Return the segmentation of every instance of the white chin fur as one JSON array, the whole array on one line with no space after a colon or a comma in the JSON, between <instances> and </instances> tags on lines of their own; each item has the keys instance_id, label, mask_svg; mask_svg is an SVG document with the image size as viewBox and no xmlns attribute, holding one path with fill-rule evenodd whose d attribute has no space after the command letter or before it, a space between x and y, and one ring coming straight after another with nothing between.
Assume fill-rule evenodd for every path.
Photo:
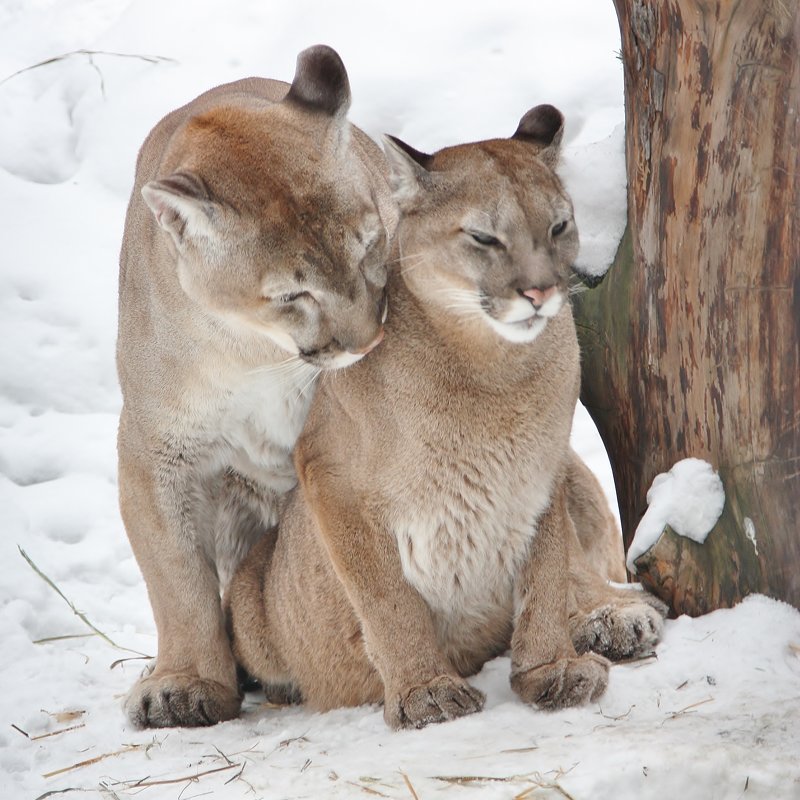
<instances>
[{"instance_id":1,"label":"white chin fur","mask_svg":"<svg viewBox=\"0 0 800 800\"><path fill-rule=\"evenodd\" d=\"M486 319L493 330L504 339L513 343L530 343L543 331L546 326L548 320L538 315L528 321L511 323L504 323L486 315Z\"/></svg>"},{"instance_id":2,"label":"white chin fur","mask_svg":"<svg viewBox=\"0 0 800 800\"><path fill-rule=\"evenodd\" d=\"M558 290L554 295L547 300L541 307L537 313L540 317L549 318L555 317L561 309L564 303L564 295Z\"/></svg>"},{"instance_id":3,"label":"white chin fur","mask_svg":"<svg viewBox=\"0 0 800 800\"><path fill-rule=\"evenodd\" d=\"M339 369L347 367L359 361L363 356L363 354L356 354L348 352L344 352L331 359L326 369Z\"/></svg>"},{"instance_id":4,"label":"white chin fur","mask_svg":"<svg viewBox=\"0 0 800 800\"><path fill-rule=\"evenodd\" d=\"M526 322L537 314L531 303L526 298L518 297L511 300L504 311L502 317L499 321L504 324L513 324Z\"/></svg>"},{"instance_id":5,"label":"white chin fur","mask_svg":"<svg viewBox=\"0 0 800 800\"><path fill-rule=\"evenodd\" d=\"M548 320L556 316L563 306L564 299L561 293L557 292L543 304L539 310L531 313L532 308L529 302L520 300L512 305L504 320L499 320L488 315L485 316L493 330L506 340L516 343L530 343L545 329Z\"/></svg>"},{"instance_id":6,"label":"white chin fur","mask_svg":"<svg viewBox=\"0 0 800 800\"><path fill-rule=\"evenodd\" d=\"M525 322L535 316L547 319L555 317L561 309L565 298L561 292L555 292L536 312L528 299L517 298L512 301L503 315L501 322L507 324L513 324Z\"/></svg>"}]
</instances>

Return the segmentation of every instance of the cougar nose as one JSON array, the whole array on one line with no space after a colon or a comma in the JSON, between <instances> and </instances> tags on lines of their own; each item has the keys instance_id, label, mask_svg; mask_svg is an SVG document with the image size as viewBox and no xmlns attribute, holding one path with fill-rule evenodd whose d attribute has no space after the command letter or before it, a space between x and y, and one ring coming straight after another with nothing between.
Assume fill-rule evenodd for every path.
<instances>
[{"instance_id":1,"label":"cougar nose","mask_svg":"<svg viewBox=\"0 0 800 800\"><path fill-rule=\"evenodd\" d=\"M528 297L537 310L549 299L556 293L556 286L552 285L544 288L534 287L521 292L522 295Z\"/></svg>"},{"instance_id":2,"label":"cougar nose","mask_svg":"<svg viewBox=\"0 0 800 800\"><path fill-rule=\"evenodd\" d=\"M350 351L354 354L361 355L365 355L371 351L380 344L384 337L384 329L382 325L378 334L366 347L361 349Z\"/></svg>"}]
</instances>

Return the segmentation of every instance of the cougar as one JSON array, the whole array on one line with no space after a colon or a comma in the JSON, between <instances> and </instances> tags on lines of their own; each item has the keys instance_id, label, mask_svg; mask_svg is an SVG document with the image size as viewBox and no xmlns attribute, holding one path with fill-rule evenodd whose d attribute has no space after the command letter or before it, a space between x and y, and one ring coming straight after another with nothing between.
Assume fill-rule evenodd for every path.
<instances>
[{"instance_id":1,"label":"cougar","mask_svg":"<svg viewBox=\"0 0 800 800\"><path fill-rule=\"evenodd\" d=\"M335 51L320 45L301 52L292 84L253 78L217 87L163 118L148 136L140 150L120 255L118 369L124 399L118 435L120 505L127 533L146 582L158 632L156 666L133 687L124 706L137 726L208 725L237 715L241 701L235 666L219 599L236 566L255 541L276 525L282 499L297 481L291 454L308 410L317 374L355 363L381 340L385 311L386 255L397 217L381 148L345 120L351 95L346 70Z\"/></svg>"},{"instance_id":2,"label":"cougar","mask_svg":"<svg viewBox=\"0 0 800 800\"><path fill-rule=\"evenodd\" d=\"M236 659L278 699L301 698L316 710L381 701L390 727L418 727L480 710L484 696L465 680L489 659L511 648L511 686L524 701L550 710L595 700L606 688L610 658L623 658L651 650L660 635L662 607L656 599L610 586L606 577L624 578L621 539L597 480L568 446L579 386L579 352L566 287L579 242L571 202L554 172L564 123L560 111L540 105L526 113L512 137L446 148L430 156L393 139L387 140L393 189L401 214L389 283L389 310L382 347L333 380L324 375L294 455L300 484L289 500L276 538L260 541L240 566L226 595Z\"/></svg>"}]
</instances>

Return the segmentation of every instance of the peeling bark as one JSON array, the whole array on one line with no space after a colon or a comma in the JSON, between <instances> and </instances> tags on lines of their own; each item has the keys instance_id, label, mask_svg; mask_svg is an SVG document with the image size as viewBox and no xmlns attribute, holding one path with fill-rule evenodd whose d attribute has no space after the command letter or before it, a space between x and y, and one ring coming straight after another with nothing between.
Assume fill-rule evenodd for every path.
<instances>
[{"instance_id":1,"label":"peeling bark","mask_svg":"<svg viewBox=\"0 0 800 800\"><path fill-rule=\"evenodd\" d=\"M750 591L761 591L800 607L800 55L800 3L795 0L614 0L621 28L625 77L629 226L614 265L601 288L578 296L575 306L583 352L584 400L605 442L615 476L627 545L646 507L645 495L654 476L688 455L706 459L719 469L728 497L723 515L704 546L675 546L668 552L675 561L667 581L663 545L639 576L678 612L697 613L733 604Z\"/></svg>"}]
</instances>

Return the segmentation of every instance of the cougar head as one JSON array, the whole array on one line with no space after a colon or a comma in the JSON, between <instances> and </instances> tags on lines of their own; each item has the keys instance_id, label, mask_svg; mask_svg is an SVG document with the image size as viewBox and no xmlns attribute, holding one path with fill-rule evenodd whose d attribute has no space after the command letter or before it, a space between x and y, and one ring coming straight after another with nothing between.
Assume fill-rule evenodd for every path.
<instances>
[{"instance_id":1,"label":"cougar head","mask_svg":"<svg viewBox=\"0 0 800 800\"><path fill-rule=\"evenodd\" d=\"M503 339L517 343L532 342L559 312L567 299L567 282L579 245L571 202L553 169L557 163L564 118L554 106L540 105L525 113L513 137L449 147L429 156L390 136L384 143L392 168L394 194L403 215L398 236L405 282L418 297L466 320L479 320Z\"/></svg>"},{"instance_id":2,"label":"cougar head","mask_svg":"<svg viewBox=\"0 0 800 800\"><path fill-rule=\"evenodd\" d=\"M338 55L328 47L316 46L299 54L295 77L283 101L272 104L239 92L191 118L173 141L170 173L143 186L142 196L174 248L179 283L185 293L203 309L232 326L259 332L287 351L321 368L337 368L355 362L381 340L386 308L385 291L388 235L378 207L374 180L353 147L346 115L351 99L347 73Z\"/></svg>"}]
</instances>

